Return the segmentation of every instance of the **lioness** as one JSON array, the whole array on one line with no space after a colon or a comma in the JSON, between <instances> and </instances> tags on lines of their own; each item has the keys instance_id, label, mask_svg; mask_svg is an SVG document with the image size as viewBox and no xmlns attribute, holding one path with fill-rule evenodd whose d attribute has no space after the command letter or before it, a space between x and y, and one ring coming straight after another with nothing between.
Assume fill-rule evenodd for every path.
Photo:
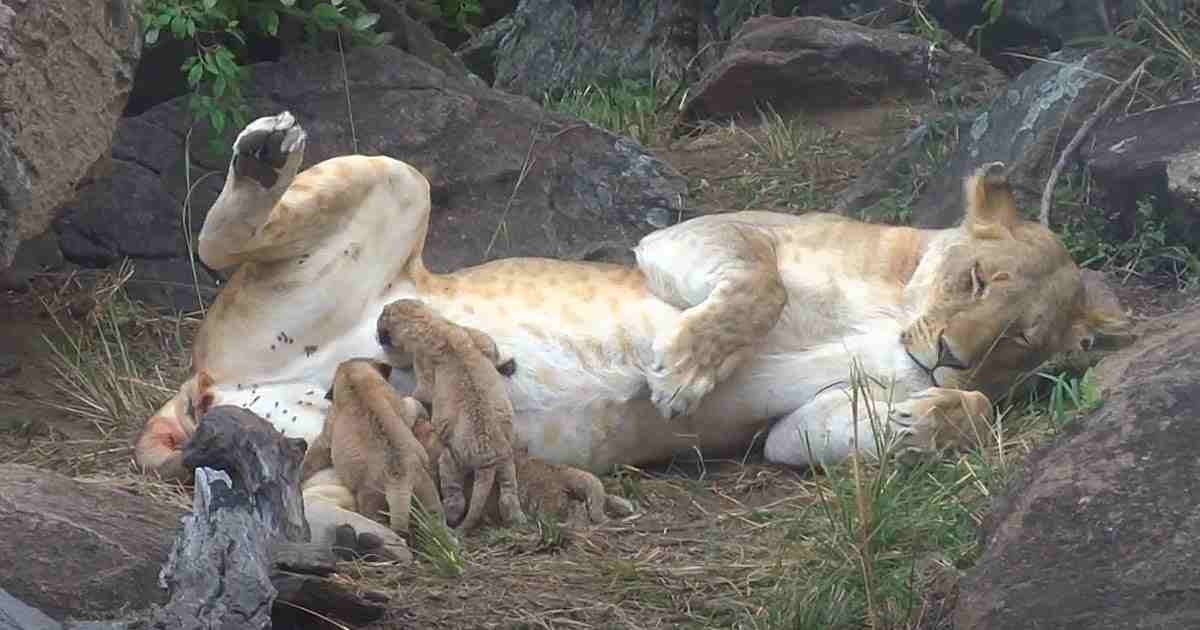
<instances>
[{"instance_id":1,"label":"lioness","mask_svg":"<svg viewBox=\"0 0 1200 630\"><path fill-rule=\"evenodd\" d=\"M872 225L829 214L789 215L750 211L698 217L648 235L636 247L637 267L533 258L498 260L444 275L428 272L421 258L430 212L429 183L415 168L393 158L352 155L329 159L299 173L306 135L289 113L257 119L239 134L223 191L205 219L198 254L213 269L239 267L211 307L193 346L192 379L150 419L135 454L140 465L166 474L181 473L171 456L193 422L187 408L198 377L211 378L215 404L286 401L310 388L326 389L338 363L352 356L383 357L374 324L384 305L400 298L419 298L449 319L485 331L518 367L507 384L516 415L515 432L534 457L601 472L616 464L644 464L689 450L724 451L747 448L758 431L769 428L764 454L769 461L793 466L845 458L855 449L875 451L872 430L852 408L846 389L855 358L872 379L879 409L895 400L887 421L907 448L930 449L976 428L975 411L1053 353L1084 347L1098 335L1125 328L1126 318L1084 287L1079 270L1052 231L1020 217L1000 164L987 164L965 182L965 216L960 226L938 230ZM304 405L298 418L272 419L285 434L314 438L320 431L324 411Z\"/></svg>"}]
</instances>

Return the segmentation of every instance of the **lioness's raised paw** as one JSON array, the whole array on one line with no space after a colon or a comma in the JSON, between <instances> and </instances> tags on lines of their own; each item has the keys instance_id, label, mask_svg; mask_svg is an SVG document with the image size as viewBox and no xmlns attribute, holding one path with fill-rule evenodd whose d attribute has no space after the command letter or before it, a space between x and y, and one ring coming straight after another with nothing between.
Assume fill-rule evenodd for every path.
<instances>
[{"instance_id":1,"label":"lioness's raised paw","mask_svg":"<svg viewBox=\"0 0 1200 630\"><path fill-rule=\"evenodd\" d=\"M932 387L916 393L905 400L893 406L889 413L889 419L897 429L898 439L896 446L899 453L912 452L923 453L985 445L991 435L994 412L991 402L986 396L978 392Z\"/></svg>"},{"instance_id":2,"label":"lioness's raised paw","mask_svg":"<svg viewBox=\"0 0 1200 630\"><path fill-rule=\"evenodd\" d=\"M289 112L285 111L275 116L263 117L253 121L242 130L234 141L232 169L236 176L251 179L266 189L273 188L291 165L293 173L298 168L306 141L306 133Z\"/></svg>"}]
</instances>

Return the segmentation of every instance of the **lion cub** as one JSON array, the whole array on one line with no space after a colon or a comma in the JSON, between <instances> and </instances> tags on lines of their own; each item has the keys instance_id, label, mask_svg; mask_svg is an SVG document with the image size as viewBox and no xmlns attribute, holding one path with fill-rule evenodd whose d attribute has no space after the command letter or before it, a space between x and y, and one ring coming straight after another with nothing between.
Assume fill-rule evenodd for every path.
<instances>
[{"instance_id":1,"label":"lion cub","mask_svg":"<svg viewBox=\"0 0 1200 630\"><path fill-rule=\"evenodd\" d=\"M412 397L401 397L387 381L392 366L371 359L355 358L342 362L336 369L331 395L332 407L321 432L307 450L302 465L301 482L331 466L353 497L355 510L368 518L378 519L386 507L392 531L403 534L409 533L411 501L414 493L425 510L441 515L442 506L438 492L429 473L428 455L412 433L413 423L429 418L423 405Z\"/></svg>"},{"instance_id":2,"label":"lion cub","mask_svg":"<svg viewBox=\"0 0 1200 630\"><path fill-rule=\"evenodd\" d=\"M432 424L445 447L437 459L438 472L447 522L452 524L462 519L458 529L469 530L478 526L495 485L501 522L505 524L518 524L527 520L518 500L517 479L511 442L514 412L501 374L496 365L498 354L492 339L478 331L454 324L434 312L419 300L401 299L386 305L377 321L378 340L392 354L411 354L419 394L426 387L432 398ZM474 473L472 500L468 509L463 487L466 477Z\"/></svg>"},{"instance_id":3,"label":"lion cub","mask_svg":"<svg viewBox=\"0 0 1200 630\"><path fill-rule=\"evenodd\" d=\"M571 500L581 502L583 509L582 517L593 523L605 523L609 514L616 516L627 516L634 513L633 505L623 497L607 494L599 478L587 471L560 464L551 463L529 456L526 448L518 446L514 451L515 468L519 483L518 494L522 508L529 513L539 513L562 520L574 520L575 515L571 509ZM424 418L414 425L413 432L433 462L445 448L430 421ZM495 522L499 521L498 506L494 496L486 504L486 519ZM472 496L467 496L468 501L473 501ZM434 470L435 483L438 476Z\"/></svg>"}]
</instances>

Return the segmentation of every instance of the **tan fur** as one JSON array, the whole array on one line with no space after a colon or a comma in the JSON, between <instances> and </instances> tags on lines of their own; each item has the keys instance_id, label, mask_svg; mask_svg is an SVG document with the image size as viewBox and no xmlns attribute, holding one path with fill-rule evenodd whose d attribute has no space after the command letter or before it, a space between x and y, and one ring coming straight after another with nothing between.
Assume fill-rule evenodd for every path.
<instances>
[{"instance_id":1,"label":"tan fur","mask_svg":"<svg viewBox=\"0 0 1200 630\"><path fill-rule=\"evenodd\" d=\"M461 327L441 317L418 300L399 300L384 307L378 321L379 338L411 354L419 377L433 380L419 383L432 391L433 423L439 437L447 447L438 457L437 463L448 523L455 523L462 519L460 529L469 530L479 525L483 510L496 485L501 519L506 524L523 522L525 518L517 497L517 479L511 446L513 411L502 377L495 366L497 354L491 339L481 333ZM468 510L462 485L469 474L474 474L473 500Z\"/></svg>"},{"instance_id":2,"label":"tan fur","mask_svg":"<svg viewBox=\"0 0 1200 630\"><path fill-rule=\"evenodd\" d=\"M331 467L341 483L354 497L353 509L370 518L381 520L385 507L392 530L402 534L408 534L412 498L416 496L425 510L441 514L440 496L428 473L429 462L425 450L412 434L412 425L426 417L423 406L412 398L402 398L386 380L390 367L377 361L366 359L351 359L340 364L334 378L332 410L321 433L307 450L302 466L302 482ZM334 500L342 508L345 502L335 495Z\"/></svg>"},{"instance_id":3,"label":"tan fur","mask_svg":"<svg viewBox=\"0 0 1200 630\"><path fill-rule=\"evenodd\" d=\"M614 516L627 516L633 513L633 505L621 497L607 494L601 481L589 472L568 466L546 462L530 456L526 448L514 447L515 470L518 481L518 495L521 506L527 514L539 514L560 520L571 520L575 513L572 507L582 505L582 518L591 523L604 523L611 512ZM432 461L436 461L445 448L431 422L423 421L414 426L414 433ZM484 520L489 523L503 524L496 495L494 494L487 502ZM472 498L468 487L465 498L470 503ZM437 471L435 467L431 472L437 480Z\"/></svg>"},{"instance_id":4,"label":"tan fur","mask_svg":"<svg viewBox=\"0 0 1200 630\"><path fill-rule=\"evenodd\" d=\"M741 449L775 417L770 436L794 434L797 427L847 427L851 415L846 397L821 399L827 385L847 379L850 342L878 378L901 377L883 399L903 402L934 385L948 392L972 390L993 398L1004 394L1019 376L1046 358L1127 328L1127 317L1085 283L1059 240L1048 229L1019 216L1000 164L985 165L964 183L966 214L962 225L937 231L875 225L819 213L797 216L751 211L696 217L643 238L636 267L531 258L498 260L444 275L428 272L422 259L430 212L429 183L408 164L382 156L335 157L299 173L305 136L288 114L256 120L239 137L225 188L205 220L199 254L210 267L240 266L209 311L193 346L193 370L206 372L224 392L241 382L326 382L337 361L371 351L365 333L383 305L400 298L419 298L444 317L485 331L520 367L510 392L532 455L599 471L618 463L645 464L694 448ZM148 423L137 450L138 462L150 470L165 466L194 423L187 411L191 379ZM238 172L254 164L261 142L251 136L270 131L283 147L262 184ZM937 433L944 414L928 414L908 437ZM298 339L292 347L270 348L280 329ZM301 349L320 348L310 359Z\"/></svg>"}]
</instances>

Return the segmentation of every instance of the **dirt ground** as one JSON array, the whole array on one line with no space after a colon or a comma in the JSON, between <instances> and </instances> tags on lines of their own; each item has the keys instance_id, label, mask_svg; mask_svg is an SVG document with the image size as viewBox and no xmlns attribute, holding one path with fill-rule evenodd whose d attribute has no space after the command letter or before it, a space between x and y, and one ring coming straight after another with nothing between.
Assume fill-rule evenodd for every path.
<instances>
[{"instance_id":1,"label":"dirt ground","mask_svg":"<svg viewBox=\"0 0 1200 630\"><path fill-rule=\"evenodd\" d=\"M391 595L394 606L377 628L574 628L763 627L785 593L788 558L779 552L819 496L820 488L804 473L764 465L753 449L736 461L676 461L648 470L626 468L605 479L606 487L636 502L636 515L599 526L559 528L538 523L519 530L488 530L466 539L460 576L448 577L427 560L401 567L355 563L345 565L344 578ZM131 475L131 442L155 397L161 402L187 361L183 349L198 320L128 316L118 325L128 353L148 361L123 383L144 398L115 402L130 410L128 422L103 424L63 383L70 379L71 338L93 335L112 319L97 316L96 286L78 278L46 276L37 278L29 291L0 293L0 462L30 463L70 474ZM721 182L762 175L751 153L765 140L759 130L722 128L660 148L658 153L686 175L703 212L739 208L741 197ZM847 184L860 171L865 160L917 115L909 108L892 107L813 116L822 134L856 150L809 156L791 166L812 171L815 188L803 199L821 200ZM1124 305L1140 317L1162 314L1179 302L1179 293L1135 283L1117 287ZM64 352L57 362L51 344Z\"/></svg>"}]
</instances>

